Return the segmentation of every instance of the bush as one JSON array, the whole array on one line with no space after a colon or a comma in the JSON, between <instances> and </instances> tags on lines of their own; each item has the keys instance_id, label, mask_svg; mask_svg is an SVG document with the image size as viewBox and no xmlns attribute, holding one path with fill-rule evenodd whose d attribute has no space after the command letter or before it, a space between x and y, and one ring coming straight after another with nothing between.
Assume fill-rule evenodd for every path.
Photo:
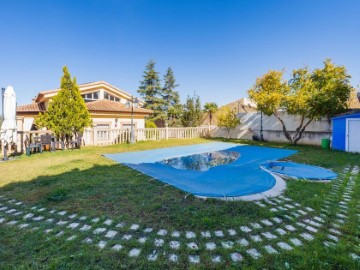
<instances>
[{"instance_id":1,"label":"bush","mask_svg":"<svg viewBox=\"0 0 360 270\"><path fill-rule=\"evenodd\" d=\"M145 123L145 128L157 128L156 124L152 121L150 120L146 120Z\"/></svg>"}]
</instances>

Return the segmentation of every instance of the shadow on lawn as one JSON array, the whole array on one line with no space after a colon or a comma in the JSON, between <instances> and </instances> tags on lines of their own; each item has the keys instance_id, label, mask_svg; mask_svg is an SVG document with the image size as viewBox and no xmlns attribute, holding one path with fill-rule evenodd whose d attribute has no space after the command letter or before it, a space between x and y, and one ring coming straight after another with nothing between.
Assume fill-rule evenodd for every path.
<instances>
[{"instance_id":1,"label":"shadow on lawn","mask_svg":"<svg viewBox=\"0 0 360 270\"><path fill-rule=\"evenodd\" d=\"M102 216L132 222L142 222L155 227L165 226L170 229L172 228L183 229L189 228L193 229L216 228L220 225L233 226L264 216L268 218L268 213L253 203L247 202L226 202L218 200L202 200L190 195L185 199L185 193L177 189L120 164L115 164L108 166L97 166L84 170L75 169L56 175L44 175L30 181L12 183L0 188L0 194L12 198L24 201L32 205L40 205L49 209L53 208L60 209L89 216Z\"/></svg>"}]
</instances>

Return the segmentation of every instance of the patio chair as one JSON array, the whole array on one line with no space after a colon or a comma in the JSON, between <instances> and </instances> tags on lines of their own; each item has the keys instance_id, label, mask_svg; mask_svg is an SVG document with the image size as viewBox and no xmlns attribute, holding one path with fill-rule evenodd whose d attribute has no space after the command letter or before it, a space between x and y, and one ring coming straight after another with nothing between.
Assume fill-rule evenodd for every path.
<instances>
[{"instance_id":1,"label":"patio chair","mask_svg":"<svg viewBox=\"0 0 360 270\"><path fill-rule=\"evenodd\" d=\"M32 143L27 135L26 138L24 142L25 143L26 155L30 156L31 155L31 151L34 150L34 152L39 151L37 152L42 153L42 147L41 143L35 140L36 141Z\"/></svg>"},{"instance_id":2,"label":"patio chair","mask_svg":"<svg viewBox=\"0 0 360 270\"><path fill-rule=\"evenodd\" d=\"M54 150L52 148L52 138L51 134L44 134L40 136L40 142L43 148L44 147L46 150L47 146L49 147L49 151L50 151Z\"/></svg>"},{"instance_id":3,"label":"patio chair","mask_svg":"<svg viewBox=\"0 0 360 270\"><path fill-rule=\"evenodd\" d=\"M76 138L76 139L70 142L72 149L80 149L82 142L82 134L79 134Z\"/></svg>"}]
</instances>

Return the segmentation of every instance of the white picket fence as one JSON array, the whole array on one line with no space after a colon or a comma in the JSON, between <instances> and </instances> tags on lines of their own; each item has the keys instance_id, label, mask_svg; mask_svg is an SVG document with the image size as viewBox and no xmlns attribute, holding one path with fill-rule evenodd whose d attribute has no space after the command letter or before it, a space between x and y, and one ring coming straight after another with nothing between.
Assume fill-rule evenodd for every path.
<instances>
[{"instance_id":1,"label":"white picket fence","mask_svg":"<svg viewBox=\"0 0 360 270\"><path fill-rule=\"evenodd\" d=\"M210 132L213 127L206 126L208 127L201 127L173 128L169 127L161 128L150 128L134 129L135 140L138 141L158 140L177 139L186 139L204 137L208 136ZM85 145L109 145L114 144L125 143L130 140L130 129L108 129L98 128L89 128L84 130L83 138Z\"/></svg>"}]
</instances>

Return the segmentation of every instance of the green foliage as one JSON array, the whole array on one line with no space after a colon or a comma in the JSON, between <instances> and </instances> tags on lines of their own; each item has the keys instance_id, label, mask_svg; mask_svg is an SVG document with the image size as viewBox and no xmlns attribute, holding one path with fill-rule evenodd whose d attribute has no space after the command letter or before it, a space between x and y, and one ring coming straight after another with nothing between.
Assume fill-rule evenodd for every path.
<instances>
[{"instance_id":1,"label":"green foliage","mask_svg":"<svg viewBox=\"0 0 360 270\"><path fill-rule=\"evenodd\" d=\"M81 95L75 78L72 80L67 68L66 66L63 69L64 74L61 80L61 88L57 95L52 100L49 104L47 111L38 115L35 120L35 123L38 128L45 127L53 131L57 137L63 140L69 140L73 135L78 136L79 133L82 133L85 127L91 126L92 122L88 111L84 101Z\"/></svg>"},{"instance_id":2,"label":"green foliage","mask_svg":"<svg viewBox=\"0 0 360 270\"><path fill-rule=\"evenodd\" d=\"M209 102L204 105L204 112L208 113L209 117L210 126L212 124L212 120L213 114L217 111L218 107L216 103L214 102Z\"/></svg>"},{"instance_id":3,"label":"green foliage","mask_svg":"<svg viewBox=\"0 0 360 270\"><path fill-rule=\"evenodd\" d=\"M152 121L150 120L146 120L145 123L145 128L157 128L156 124Z\"/></svg>"},{"instance_id":4,"label":"green foliage","mask_svg":"<svg viewBox=\"0 0 360 270\"><path fill-rule=\"evenodd\" d=\"M233 129L237 127L240 123L240 119L237 116L236 112L228 107L224 107L218 112L217 117L217 125L222 128L226 129L228 133L228 139L230 134L231 129Z\"/></svg>"},{"instance_id":5,"label":"green foliage","mask_svg":"<svg viewBox=\"0 0 360 270\"><path fill-rule=\"evenodd\" d=\"M324 62L324 67L320 69L316 69L312 72L305 68L294 70L292 74L292 78L287 83L283 78L284 71L271 71L256 80L255 84L248 92L251 99L257 103L258 110L269 116L274 115L279 120L282 125L284 135L291 143L296 144L301 138L303 133L307 127L313 120L317 120L323 117L330 117L336 114L343 112L347 109L347 102L353 89L349 81L350 77L347 72L344 66L336 66L328 58ZM300 115L300 123L293 135L289 133L279 112L280 109L285 109L288 115Z\"/></svg>"},{"instance_id":6,"label":"green foliage","mask_svg":"<svg viewBox=\"0 0 360 270\"><path fill-rule=\"evenodd\" d=\"M184 106L184 109L181 120L183 126L188 127L194 127L199 126L201 121L202 115L201 105L199 96L196 96L192 97L188 96L186 102Z\"/></svg>"},{"instance_id":7,"label":"green foliage","mask_svg":"<svg viewBox=\"0 0 360 270\"><path fill-rule=\"evenodd\" d=\"M179 124L181 115L182 113L182 105L180 104L180 100L179 93L174 89L179 86L176 82L173 71L172 71L171 67L169 67L164 77L164 86L162 89L162 97L165 103L163 109L163 110L167 115L167 119L166 119L170 127L171 126L175 126Z\"/></svg>"},{"instance_id":8,"label":"green foliage","mask_svg":"<svg viewBox=\"0 0 360 270\"><path fill-rule=\"evenodd\" d=\"M146 66L143 77L143 79L140 83L139 90L138 88L138 93L143 97L145 102L144 106L145 108L153 110L153 114L149 118L154 121L159 119L164 121L167 116L163 109L166 104L162 96L162 90L159 77L158 72L155 71L155 61L150 60Z\"/></svg>"}]
</instances>

